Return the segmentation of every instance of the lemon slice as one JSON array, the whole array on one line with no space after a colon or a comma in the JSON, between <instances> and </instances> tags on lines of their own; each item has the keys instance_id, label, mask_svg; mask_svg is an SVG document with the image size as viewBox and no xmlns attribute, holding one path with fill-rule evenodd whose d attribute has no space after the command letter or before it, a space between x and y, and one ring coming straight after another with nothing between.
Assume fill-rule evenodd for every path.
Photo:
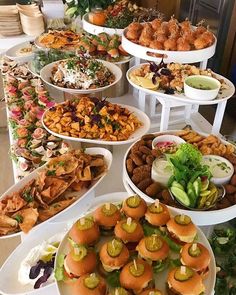
<instances>
[{"instance_id":1,"label":"lemon slice","mask_svg":"<svg viewBox=\"0 0 236 295\"><path fill-rule=\"evenodd\" d=\"M137 79L139 83L139 85L143 87L144 88L154 90L158 88L158 85L153 84L152 80L147 78L141 77L137 77Z\"/></svg>"}]
</instances>

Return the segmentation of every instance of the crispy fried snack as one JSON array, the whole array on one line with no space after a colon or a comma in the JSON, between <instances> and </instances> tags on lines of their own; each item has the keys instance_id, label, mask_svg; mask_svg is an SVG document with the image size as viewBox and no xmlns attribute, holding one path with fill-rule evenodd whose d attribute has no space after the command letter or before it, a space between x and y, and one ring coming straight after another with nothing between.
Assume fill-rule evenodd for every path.
<instances>
[{"instance_id":1,"label":"crispy fried snack","mask_svg":"<svg viewBox=\"0 0 236 295\"><path fill-rule=\"evenodd\" d=\"M64 155L52 159L38 174L36 178L32 180L17 192L7 196L0 201L0 235L5 235L22 230L25 233L29 232L34 225L48 219L64 209L77 200L83 194L83 190L89 187L90 185L104 174L107 168L103 155L90 155L80 150L71 151ZM81 193L76 196L70 196L73 191Z\"/></svg>"},{"instance_id":2,"label":"crispy fried snack","mask_svg":"<svg viewBox=\"0 0 236 295\"><path fill-rule=\"evenodd\" d=\"M72 137L92 139L100 139L106 141L118 141L127 140L142 124L135 115L128 110L116 104L113 104L107 101L94 98L84 97L74 100L70 100L56 106L48 110L45 115L44 120L45 125L51 130L56 133Z\"/></svg>"}]
</instances>

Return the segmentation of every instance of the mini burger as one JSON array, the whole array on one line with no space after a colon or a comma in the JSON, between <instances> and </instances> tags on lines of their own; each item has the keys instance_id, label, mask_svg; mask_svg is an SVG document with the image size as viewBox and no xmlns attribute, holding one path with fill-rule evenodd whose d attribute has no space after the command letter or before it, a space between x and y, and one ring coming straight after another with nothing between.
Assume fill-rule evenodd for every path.
<instances>
[{"instance_id":1,"label":"mini burger","mask_svg":"<svg viewBox=\"0 0 236 295\"><path fill-rule=\"evenodd\" d=\"M141 259L136 259L129 263L124 266L120 274L120 283L122 287L127 289L129 290L133 290L134 293L137 294L141 293L144 289L148 287L149 282L151 282L153 278L153 273L152 268L148 263Z\"/></svg>"},{"instance_id":2,"label":"mini burger","mask_svg":"<svg viewBox=\"0 0 236 295\"><path fill-rule=\"evenodd\" d=\"M116 288L110 291L108 295L131 295L131 293L124 289L125 288L119 287L117 288Z\"/></svg>"},{"instance_id":3,"label":"mini burger","mask_svg":"<svg viewBox=\"0 0 236 295\"><path fill-rule=\"evenodd\" d=\"M163 294L160 290L152 288L153 289L150 289L146 290L139 294L142 295L163 295Z\"/></svg>"},{"instance_id":4,"label":"mini burger","mask_svg":"<svg viewBox=\"0 0 236 295\"><path fill-rule=\"evenodd\" d=\"M187 243L182 247L180 259L182 264L192 268L200 275L205 279L208 274L209 270L210 258L210 254L207 248L202 245L203 244L197 243Z\"/></svg>"},{"instance_id":5,"label":"mini burger","mask_svg":"<svg viewBox=\"0 0 236 295\"><path fill-rule=\"evenodd\" d=\"M160 237L157 235L153 234L153 235L146 237L145 237L141 240L136 248L138 252L139 256L146 260L151 261L149 260L153 261L153 267L155 267L155 262L159 261L158 262L158 266L159 264L165 261L169 254L169 247L167 243Z\"/></svg>"},{"instance_id":6,"label":"mini burger","mask_svg":"<svg viewBox=\"0 0 236 295\"><path fill-rule=\"evenodd\" d=\"M123 243L121 240L114 238L114 239L110 241L103 244L101 248L99 253L102 264L105 271L109 272L120 269L122 267L126 264L129 258L129 252L127 248Z\"/></svg>"},{"instance_id":7,"label":"mini burger","mask_svg":"<svg viewBox=\"0 0 236 295\"><path fill-rule=\"evenodd\" d=\"M168 275L167 283L168 285L168 294L173 295L198 295L202 294L205 290L205 286L203 284L201 276L198 274L192 269L188 267L184 266L180 266L171 270Z\"/></svg>"},{"instance_id":8,"label":"mini burger","mask_svg":"<svg viewBox=\"0 0 236 295\"><path fill-rule=\"evenodd\" d=\"M117 223L121 218L121 214L119 210L116 205L109 203L105 203L105 204L99 207L94 211L93 215L94 219L99 226L100 226L103 231L107 231L112 230Z\"/></svg>"},{"instance_id":9,"label":"mini burger","mask_svg":"<svg viewBox=\"0 0 236 295\"><path fill-rule=\"evenodd\" d=\"M107 290L106 284L104 279L94 273L90 273L92 274L86 274L80 277L76 282L71 285L71 290L73 291L69 294L74 295L105 295Z\"/></svg>"},{"instance_id":10,"label":"mini burger","mask_svg":"<svg viewBox=\"0 0 236 295\"><path fill-rule=\"evenodd\" d=\"M75 247L69 252L64 261L64 268L67 274L70 278L73 277L79 277L87 273L91 273L95 269L96 265L96 253L92 250L87 249L84 245L78 245Z\"/></svg>"},{"instance_id":11,"label":"mini burger","mask_svg":"<svg viewBox=\"0 0 236 295\"><path fill-rule=\"evenodd\" d=\"M85 218L87 217L79 219L75 224L74 224L69 232L69 238L71 238L74 242L78 244L89 245L93 245L98 239L100 235L99 228L99 226L90 218Z\"/></svg>"},{"instance_id":12,"label":"mini burger","mask_svg":"<svg viewBox=\"0 0 236 295\"><path fill-rule=\"evenodd\" d=\"M173 239L180 243L192 243L197 233L197 229L195 225L192 222L190 217L182 214L183 215L177 215L169 220L166 225L168 230L168 231Z\"/></svg>"},{"instance_id":13,"label":"mini burger","mask_svg":"<svg viewBox=\"0 0 236 295\"><path fill-rule=\"evenodd\" d=\"M169 211L166 205L160 203L159 200L154 201L156 202L148 206L147 210L145 214L145 219L151 224L155 226L164 226L169 221L170 217Z\"/></svg>"},{"instance_id":14,"label":"mini burger","mask_svg":"<svg viewBox=\"0 0 236 295\"><path fill-rule=\"evenodd\" d=\"M138 221L136 220L132 220L131 216L126 219L122 220L117 223L114 230L115 236L122 240L124 243L133 242L139 242L144 235L144 233L142 227Z\"/></svg>"},{"instance_id":15,"label":"mini burger","mask_svg":"<svg viewBox=\"0 0 236 295\"><path fill-rule=\"evenodd\" d=\"M138 220L144 216L147 209L147 205L145 201L139 196L137 195L135 195L130 197L124 201L122 206L122 210L126 216Z\"/></svg>"}]
</instances>

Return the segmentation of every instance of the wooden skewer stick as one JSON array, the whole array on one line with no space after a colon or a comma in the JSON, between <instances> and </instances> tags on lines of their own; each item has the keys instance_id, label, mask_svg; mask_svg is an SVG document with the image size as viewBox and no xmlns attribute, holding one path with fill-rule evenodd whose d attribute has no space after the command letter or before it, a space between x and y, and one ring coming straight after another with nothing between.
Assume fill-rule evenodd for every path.
<instances>
[{"instance_id":1,"label":"wooden skewer stick","mask_svg":"<svg viewBox=\"0 0 236 295\"><path fill-rule=\"evenodd\" d=\"M192 248L193 251L196 251L197 249L197 243L193 243Z\"/></svg>"},{"instance_id":2,"label":"wooden skewer stick","mask_svg":"<svg viewBox=\"0 0 236 295\"><path fill-rule=\"evenodd\" d=\"M130 217L128 217L127 220L127 225L130 226L132 222L132 218Z\"/></svg>"},{"instance_id":3,"label":"wooden skewer stick","mask_svg":"<svg viewBox=\"0 0 236 295\"><path fill-rule=\"evenodd\" d=\"M137 264L135 259L133 261L136 272L138 269Z\"/></svg>"},{"instance_id":4,"label":"wooden skewer stick","mask_svg":"<svg viewBox=\"0 0 236 295\"><path fill-rule=\"evenodd\" d=\"M181 266L180 269L180 273L183 275L187 274L186 273L186 267L185 266Z\"/></svg>"},{"instance_id":5,"label":"wooden skewer stick","mask_svg":"<svg viewBox=\"0 0 236 295\"><path fill-rule=\"evenodd\" d=\"M160 202L158 198L155 202L155 207L159 208L160 204Z\"/></svg>"},{"instance_id":6,"label":"wooden skewer stick","mask_svg":"<svg viewBox=\"0 0 236 295\"><path fill-rule=\"evenodd\" d=\"M81 218L80 220L80 224L83 225L85 224L85 218Z\"/></svg>"},{"instance_id":7,"label":"wooden skewer stick","mask_svg":"<svg viewBox=\"0 0 236 295\"><path fill-rule=\"evenodd\" d=\"M112 242L112 247L115 251L115 239L113 239Z\"/></svg>"},{"instance_id":8,"label":"wooden skewer stick","mask_svg":"<svg viewBox=\"0 0 236 295\"><path fill-rule=\"evenodd\" d=\"M186 215L182 214L180 216L180 221L183 222L184 222L185 218L185 216Z\"/></svg>"},{"instance_id":9,"label":"wooden skewer stick","mask_svg":"<svg viewBox=\"0 0 236 295\"><path fill-rule=\"evenodd\" d=\"M105 206L106 210L110 210L111 204L109 203L105 203Z\"/></svg>"}]
</instances>

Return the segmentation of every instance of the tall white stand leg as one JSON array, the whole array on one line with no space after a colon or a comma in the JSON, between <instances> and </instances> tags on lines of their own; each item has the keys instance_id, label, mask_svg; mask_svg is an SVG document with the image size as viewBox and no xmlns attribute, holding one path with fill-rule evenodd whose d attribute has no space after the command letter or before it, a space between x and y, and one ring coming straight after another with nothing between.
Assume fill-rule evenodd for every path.
<instances>
[{"instance_id":1,"label":"tall white stand leg","mask_svg":"<svg viewBox=\"0 0 236 295\"><path fill-rule=\"evenodd\" d=\"M168 128L169 121L170 109L170 102L168 101L164 102L162 102L162 111L161 115L160 130L161 132L167 130Z\"/></svg>"},{"instance_id":2,"label":"tall white stand leg","mask_svg":"<svg viewBox=\"0 0 236 295\"><path fill-rule=\"evenodd\" d=\"M145 112L146 97L146 93L142 91L139 91L138 98L138 106L141 111Z\"/></svg>"},{"instance_id":3,"label":"tall white stand leg","mask_svg":"<svg viewBox=\"0 0 236 295\"><path fill-rule=\"evenodd\" d=\"M212 131L212 133L217 135L218 134L219 134L223 118L227 101L222 101L224 102L218 103L213 124Z\"/></svg>"}]
</instances>

